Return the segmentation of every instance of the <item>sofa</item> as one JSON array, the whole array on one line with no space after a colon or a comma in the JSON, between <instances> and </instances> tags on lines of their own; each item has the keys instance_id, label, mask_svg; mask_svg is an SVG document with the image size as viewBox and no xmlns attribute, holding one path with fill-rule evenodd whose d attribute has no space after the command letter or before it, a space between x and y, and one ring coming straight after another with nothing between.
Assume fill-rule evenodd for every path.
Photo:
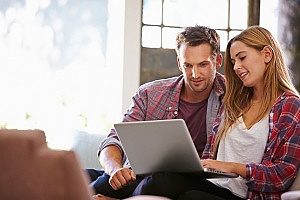
<instances>
[{"instance_id":1,"label":"sofa","mask_svg":"<svg viewBox=\"0 0 300 200\"><path fill-rule=\"evenodd\" d=\"M296 178L294 182L290 188L289 187L289 191L286 192L281 195L282 200L300 200L300 171L298 168L298 173Z\"/></svg>"},{"instance_id":2,"label":"sofa","mask_svg":"<svg viewBox=\"0 0 300 200\"><path fill-rule=\"evenodd\" d=\"M101 166L97 156L97 153L100 142L105 138L105 135L97 133L89 133L85 131L75 130L72 134L72 139L71 150L73 150L77 155L82 167L86 169L86 168L101 169Z\"/></svg>"},{"instance_id":3,"label":"sofa","mask_svg":"<svg viewBox=\"0 0 300 200\"><path fill-rule=\"evenodd\" d=\"M75 152L74 151L54 150L48 148L44 132L40 130L30 130L2 129L0 132L0 169L1 173L0 180L0 199L7 200L31 200L35 199L52 200L91 200L93 193L88 184L88 179L87 175L83 170Z\"/></svg>"}]
</instances>

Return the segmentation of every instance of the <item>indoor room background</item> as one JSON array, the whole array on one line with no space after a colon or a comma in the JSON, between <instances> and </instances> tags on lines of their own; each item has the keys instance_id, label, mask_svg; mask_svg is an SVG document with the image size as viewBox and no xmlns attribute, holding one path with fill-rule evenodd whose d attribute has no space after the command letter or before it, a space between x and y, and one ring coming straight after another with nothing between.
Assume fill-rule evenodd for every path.
<instances>
[{"instance_id":1,"label":"indoor room background","mask_svg":"<svg viewBox=\"0 0 300 200\"><path fill-rule=\"evenodd\" d=\"M300 23L300 0L294 0L142 0L5 0L0 1L0 85L1 89L0 98L0 128L33 129L37 128L45 131L50 148L69 149L72 145L72 139L74 131L83 131L89 133L106 135L114 123L120 121L123 113L130 104L131 97L140 84L159 78L171 77L178 74L174 44L176 34L185 26L205 25L216 29L221 37L221 50L224 51L227 41L249 25L260 25L270 30L277 38L283 47L286 58L298 89L300 88L300 74L298 65L300 57Z\"/></svg>"}]
</instances>

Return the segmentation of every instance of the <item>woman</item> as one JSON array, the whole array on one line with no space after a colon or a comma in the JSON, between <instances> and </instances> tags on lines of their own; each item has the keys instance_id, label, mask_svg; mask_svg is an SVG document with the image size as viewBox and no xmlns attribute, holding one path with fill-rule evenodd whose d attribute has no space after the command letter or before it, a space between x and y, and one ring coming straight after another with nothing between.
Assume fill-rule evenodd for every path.
<instances>
[{"instance_id":1,"label":"woman","mask_svg":"<svg viewBox=\"0 0 300 200\"><path fill-rule=\"evenodd\" d=\"M236 173L241 177L232 179L214 179L208 180L220 188L228 189L237 196L246 199L280 199L280 195L290 187L296 176L300 161L300 102L299 95L292 83L279 45L269 31L259 26L253 26L243 31L228 43L225 55L225 64L226 92L224 98L223 114L217 120L211 134L208 139L206 147L202 157L202 163L204 167ZM191 191L182 196L182 199L198 199L205 193L215 194L215 191Z\"/></svg>"}]
</instances>

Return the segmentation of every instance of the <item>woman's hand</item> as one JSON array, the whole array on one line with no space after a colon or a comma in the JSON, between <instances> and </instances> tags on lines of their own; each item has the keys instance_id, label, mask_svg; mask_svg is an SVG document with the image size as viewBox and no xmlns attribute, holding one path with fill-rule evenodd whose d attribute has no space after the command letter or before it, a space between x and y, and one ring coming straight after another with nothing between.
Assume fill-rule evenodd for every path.
<instances>
[{"instance_id":1,"label":"woman's hand","mask_svg":"<svg viewBox=\"0 0 300 200\"><path fill-rule=\"evenodd\" d=\"M204 159L206 160L201 160L202 166L205 168L209 168L222 171L225 172L235 173L245 178L246 176L246 165L244 164L232 162L227 162L216 160L208 159Z\"/></svg>"}]
</instances>

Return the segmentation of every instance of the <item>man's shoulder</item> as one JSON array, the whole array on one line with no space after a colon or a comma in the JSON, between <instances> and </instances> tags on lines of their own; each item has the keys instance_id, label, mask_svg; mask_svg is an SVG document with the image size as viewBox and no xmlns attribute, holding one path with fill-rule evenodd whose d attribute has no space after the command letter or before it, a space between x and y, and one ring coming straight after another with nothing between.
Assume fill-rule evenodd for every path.
<instances>
[{"instance_id":1,"label":"man's shoulder","mask_svg":"<svg viewBox=\"0 0 300 200\"><path fill-rule=\"evenodd\" d=\"M222 84L224 85L225 88L225 79L224 75L218 72L216 74L216 80Z\"/></svg>"},{"instance_id":2,"label":"man's shoulder","mask_svg":"<svg viewBox=\"0 0 300 200\"><path fill-rule=\"evenodd\" d=\"M178 87L178 85L182 83L183 79L183 78L182 74L181 76L172 77L168 78L154 80L143 84L139 87L139 90L144 90L161 89L166 89Z\"/></svg>"},{"instance_id":3,"label":"man's shoulder","mask_svg":"<svg viewBox=\"0 0 300 200\"><path fill-rule=\"evenodd\" d=\"M218 94L216 95L220 96L224 95L226 88L225 83L225 79L224 75L223 75L219 73L217 73L216 76L214 85L214 89L213 90Z\"/></svg>"}]
</instances>

